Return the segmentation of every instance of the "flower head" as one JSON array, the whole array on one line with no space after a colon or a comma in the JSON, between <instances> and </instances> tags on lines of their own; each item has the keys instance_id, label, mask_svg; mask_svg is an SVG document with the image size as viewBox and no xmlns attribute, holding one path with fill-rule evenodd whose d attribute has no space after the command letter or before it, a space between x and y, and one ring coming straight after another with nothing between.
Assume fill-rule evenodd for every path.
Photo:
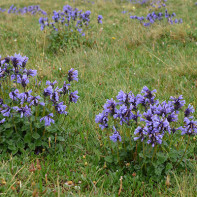
<instances>
[{"instance_id":1,"label":"flower head","mask_svg":"<svg viewBox=\"0 0 197 197\"><path fill-rule=\"evenodd\" d=\"M76 70L73 69L75 68L71 68L68 72L68 81L70 82L76 80L74 81L78 81L78 71Z\"/></svg>"},{"instance_id":2,"label":"flower head","mask_svg":"<svg viewBox=\"0 0 197 197\"><path fill-rule=\"evenodd\" d=\"M101 113L97 115L96 114L95 122L98 123L99 123L99 127L103 130L104 128L108 128L108 115L105 113L103 112Z\"/></svg>"},{"instance_id":3,"label":"flower head","mask_svg":"<svg viewBox=\"0 0 197 197\"><path fill-rule=\"evenodd\" d=\"M71 92L69 96L69 102L72 102L77 103L77 101L79 97L77 94L78 94L78 91L73 91L75 92Z\"/></svg>"},{"instance_id":4,"label":"flower head","mask_svg":"<svg viewBox=\"0 0 197 197\"><path fill-rule=\"evenodd\" d=\"M112 136L110 136L110 140L112 140L114 142L121 141L121 137L119 133L113 125L113 128L114 132Z\"/></svg>"},{"instance_id":5,"label":"flower head","mask_svg":"<svg viewBox=\"0 0 197 197\"><path fill-rule=\"evenodd\" d=\"M50 115L44 116L44 117L40 119L40 122L44 120L45 122L45 126L50 126L52 122L54 124L55 123L53 119L50 117L53 117L53 113L48 114Z\"/></svg>"}]
</instances>

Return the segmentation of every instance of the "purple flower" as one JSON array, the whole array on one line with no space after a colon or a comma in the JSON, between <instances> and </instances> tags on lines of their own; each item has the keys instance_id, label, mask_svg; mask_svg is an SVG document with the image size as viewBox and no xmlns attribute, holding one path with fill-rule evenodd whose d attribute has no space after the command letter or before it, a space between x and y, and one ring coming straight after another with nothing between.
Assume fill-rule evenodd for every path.
<instances>
[{"instance_id":1,"label":"purple flower","mask_svg":"<svg viewBox=\"0 0 197 197\"><path fill-rule=\"evenodd\" d=\"M143 128L139 126L138 126L135 131L134 134L134 135L138 135L138 137L134 137L134 141L139 140L137 139L141 139L141 142L144 140L147 134L147 132L143 129L145 128Z\"/></svg>"},{"instance_id":2,"label":"purple flower","mask_svg":"<svg viewBox=\"0 0 197 197\"><path fill-rule=\"evenodd\" d=\"M113 97L111 100L107 100L106 104L104 106L104 111L107 113L111 114L113 116L116 112L116 107L117 103L113 100Z\"/></svg>"},{"instance_id":3,"label":"purple flower","mask_svg":"<svg viewBox=\"0 0 197 197\"><path fill-rule=\"evenodd\" d=\"M148 138L149 136L149 141L148 139L147 143L152 145L153 148L155 145L156 144L162 144L162 141L163 135L162 135L155 131L154 131L150 134L149 134Z\"/></svg>"},{"instance_id":4,"label":"purple flower","mask_svg":"<svg viewBox=\"0 0 197 197\"><path fill-rule=\"evenodd\" d=\"M31 69L27 70L25 69L24 73L28 74L26 75L28 76L32 76L33 77L37 75L37 70L33 70Z\"/></svg>"},{"instance_id":5,"label":"purple flower","mask_svg":"<svg viewBox=\"0 0 197 197\"><path fill-rule=\"evenodd\" d=\"M0 105L3 105L3 99L0 98Z\"/></svg>"},{"instance_id":6,"label":"purple flower","mask_svg":"<svg viewBox=\"0 0 197 197\"><path fill-rule=\"evenodd\" d=\"M113 115L114 119L119 118L120 120L120 122L121 126L123 122L127 123L128 125L129 123L130 118L131 120L130 114L131 116L131 110L126 107L128 106L124 105L121 105L119 110L117 110L116 114Z\"/></svg>"},{"instance_id":7,"label":"purple flower","mask_svg":"<svg viewBox=\"0 0 197 197\"><path fill-rule=\"evenodd\" d=\"M40 122L44 120L45 122L45 126L50 126L52 122L54 124L55 123L53 119L50 117L53 117L53 113L50 113L50 114L40 119Z\"/></svg>"},{"instance_id":8,"label":"purple flower","mask_svg":"<svg viewBox=\"0 0 197 197\"><path fill-rule=\"evenodd\" d=\"M127 105L134 101L134 99L135 99L133 94L130 92L127 94L125 93L121 90L118 94L116 98L118 99L116 100L120 101L119 104L121 104L125 103Z\"/></svg>"},{"instance_id":9,"label":"purple flower","mask_svg":"<svg viewBox=\"0 0 197 197\"><path fill-rule=\"evenodd\" d=\"M13 109L17 111L17 112L21 114L21 118L26 117L32 116L31 115L31 108L26 105L27 106L23 107L20 108L16 106L17 107L13 107Z\"/></svg>"},{"instance_id":10,"label":"purple flower","mask_svg":"<svg viewBox=\"0 0 197 197\"><path fill-rule=\"evenodd\" d=\"M3 116L9 117L11 112L11 108L7 105L5 104L2 105L3 108L1 108L1 112Z\"/></svg>"},{"instance_id":11,"label":"purple flower","mask_svg":"<svg viewBox=\"0 0 197 197\"><path fill-rule=\"evenodd\" d=\"M15 55L10 57L11 60L13 65L15 68L19 66L23 67L25 63L26 64L28 60L28 57L24 56L19 55L21 54L16 54L15 52Z\"/></svg>"},{"instance_id":12,"label":"purple flower","mask_svg":"<svg viewBox=\"0 0 197 197\"><path fill-rule=\"evenodd\" d=\"M161 134L165 132L163 131L168 131L170 135L171 131L171 129L168 121L166 120L168 119L164 119L160 117L156 116L154 116L153 119L153 126L155 130L156 128L156 132L160 133Z\"/></svg>"},{"instance_id":13,"label":"purple flower","mask_svg":"<svg viewBox=\"0 0 197 197\"><path fill-rule=\"evenodd\" d=\"M21 104L22 104L26 101L27 101L28 98L31 97L32 90L31 90L27 92L25 92L20 94L18 98L21 100Z\"/></svg>"},{"instance_id":14,"label":"purple flower","mask_svg":"<svg viewBox=\"0 0 197 197\"><path fill-rule=\"evenodd\" d=\"M38 106L38 104L43 105L41 106L45 106L45 103L44 102L40 102L38 101L42 98L39 96L35 96L37 97L31 96L27 98L27 102L31 104L28 105L30 106L34 105L32 106Z\"/></svg>"},{"instance_id":15,"label":"purple flower","mask_svg":"<svg viewBox=\"0 0 197 197\"><path fill-rule=\"evenodd\" d=\"M25 88L29 82L29 80L27 76L28 75L23 75L22 77L18 75L17 76L17 83L19 83Z\"/></svg>"},{"instance_id":16,"label":"purple flower","mask_svg":"<svg viewBox=\"0 0 197 197\"><path fill-rule=\"evenodd\" d=\"M17 101L19 97L20 93L19 95L19 90L17 89L9 93L10 98L15 101Z\"/></svg>"},{"instance_id":17,"label":"purple flower","mask_svg":"<svg viewBox=\"0 0 197 197\"><path fill-rule=\"evenodd\" d=\"M121 141L121 137L119 133L113 125L114 134L111 136L110 135L110 140L112 140L114 142Z\"/></svg>"},{"instance_id":18,"label":"purple flower","mask_svg":"<svg viewBox=\"0 0 197 197\"><path fill-rule=\"evenodd\" d=\"M183 100L183 96L181 94L178 98L174 97L171 96L170 99L171 99L174 106L174 109L178 111L179 110L185 105L185 100Z\"/></svg>"},{"instance_id":19,"label":"purple flower","mask_svg":"<svg viewBox=\"0 0 197 197\"><path fill-rule=\"evenodd\" d=\"M103 131L104 128L108 128L108 115L105 113L103 112L97 115L96 116L95 121L96 123L100 123L99 126Z\"/></svg>"},{"instance_id":20,"label":"purple flower","mask_svg":"<svg viewBox=\"0 0 197 197\"><path fill-rule=\"evenodd\" d=\"M64 103L62 102L61 102L55 105L55 107L56 111L61 114L67 114L66 109L67 106L62 104Z\"/></svg>"},{"instance_id":21,"label":"purple flower","mask_svg":"<svg viewBox=\"0 0 197 197\"><path fill-rule=\"evenodd\" d=\"M58 89L56 88L55 92L54 90L53 92L50 96L50 98L53 103L57 103L59 100L59 94L56 90Z\"/></svg>"},{"instance_id":22,"label":"purple flower","mask_svg":"<svg viewBox=\"0 0 197 197\"><path fill-rule=\"evenodd\" d=\"M44 92L43 94L46 98L46 96L50 96L53 92L53 87L52 86L48 86L45 90L44 88Z\"/></svg>"},{"instance_id":23,"label":"purple flower","mask_svg":"<svg viewBox=\"0 0 197 197\"><path fill-rule=\"evenodd\" d=\"M54 85L58 82L56 80L53 82L48 81L47 80L46 85L51 86L52 86L53 89L54 87Z\"/></svg>"},{"instance_id":24,"label":"purple flower","mask_svg":"<svg viewBox=\"0 0 197 197\"><path fill-rule=\"evenodd\" d=\"M135 115L133 112L131 112L130 117L130 119L134 120L137 124L137 122L139 117L141 117L140 111L137 111Z\"/></svg>"},{"instance_id":25,"label":"purple flower","mask_svg":"<svg viewBox=\"0 0 197 197\"><path fill-rule=\"evenodd\" d=\"M103 19L102 15L98 15L98 19L97 17L98 23L102 24L102 19Z\"/></svg>"},{"instance_id":26,"label":"purple flower","mask_svg":"<svg viewBox=\"0 0 197 197\"><path fill-rule=\"evenodd\" d=\"M167 116L167 114L172 113L174 110L174 108L171 102L167 103L165 102L166 101L162 102L162 104L160 104L156 107L155 111L155 115L156 114L160 116Z\"/></svg>"},{"instance_id":27,"label":"purple flower","mask_svg":"<svg viewBox=\"0 0 197 197\"><path fill-rule=\"evenodd\" d=\"M188 106L189 107L185 109L184 113L185 117L189 117L191 113L194 113L195 111L193 106L189 104Z\"/></svg>"},{"instance_id":28,"label":"purple flower","mask_svg":"<svg viewBox=\"0 0 197 197\"><path fill-rule=\"evenodd\" d=\"M0 122L0 124L3 124L5 122L5 118L3 118Z\"/></svg>"},{"instance_id":29,"label":"purple flower","mask_svg":"<svg viewBox=\"0 0 197 197\"><path fill-rule=\"evenodd\" d=\"M78 82L78 71L76 70L73 69L75 68L71 68L68 72L68 80L69 82L74 81L74 80Z\"/></svg>"},{"instance_id":30,"label":"purple flower","mask_svg":"<svg viewBox=\"0 0 197 197\"><path fill-rule=\"evenodd\" d=\"M192 118L194 117L189 118L185 117L184 120L185 124L184 127L180 127L178 128L182 131L182 135L196 135L197 133L197 121L194 121Z\"/></svg>"},{"instance_id":31,"label":"purple flower","mask_svg":"<svg viewBox=\"0 0 197 197\"><path fill-rule=\"evenodd\" d=\"M75 92L71 92L69 96L69 102L73 102L76 103L79 97L77 94L78 94L78 91L73 91Z\"/></svg>"},{"instance_id":32,"label":"purple flower","mask_svg":"<svg viewBox=\"0 0 197 197\"><path fill-rule=\"evenodd\" d=\"M64 94L64 95L69 93L70 84L66 84L65 80L64 83L64 84L62 88L58 90Z\"/></svg>"},{"instance_id":33,"label":"purple flower","mask_svg":"<svg viewBox=\"0 0 197 197\"><path fill-rule=\"evenodd\" d=\"M169 122L177 122L178 118L178 117L175 112L173 112L167 116L168 123Z\"/></svg>"},{"instance_id":34,"label":"purple flower","mask_svg":"<svg viewBox=\"0 0 197 197\"><path fill-rule=\"evenodd\" d=\"M144 94L144 97L149 99L151 104L154 102L152 102L155 97L155 94L154 93L158 92L156 90L150 91L147 86L144 86L141 92L142 93Z\"/></svg>"}]
</instances>

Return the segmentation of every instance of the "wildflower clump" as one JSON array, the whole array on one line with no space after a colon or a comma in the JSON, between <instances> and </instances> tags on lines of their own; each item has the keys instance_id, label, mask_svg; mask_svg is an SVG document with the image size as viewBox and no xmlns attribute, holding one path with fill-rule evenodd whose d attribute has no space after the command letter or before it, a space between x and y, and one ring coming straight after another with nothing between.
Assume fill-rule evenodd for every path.
<instances>
[{"instance_id":1,"label":"wildflower clump","mask_svg":"<svg viewBox=\"0 0 197 197\"><path fill-rule=\"evenodd\" d=\"M86 33L90 28L89 27L91 21L90 17L91 13L92 12L88 10L84 12L81 10L76 9L78 8L73 8L69 5L65 5L62 11L53 11L52 21L51 19L50 21L48 17L44 18L42 16L39 20L40 27L42 31L46 28L50 29L49 38L48 36L50 43L50 49L54 51L55 50L56 51L60 48L62 48L69 45L70 46L78 46L82 43L84 42L84 37ZM102 17L100 14L97 19L98 23L101 24L102 22Z\"/></svg>"},{"instance_id":2,"label":"wildflower clump","mask_svg":"<svg viewBox=\"0 0 197 197\"><path fill-rule=\"evenodd\" d=\"M78 91L72 91L71 84L74 81L78 81L78 71L73 69L73 68L68 71L67 77L61 87L57 86L58 82L55 80L54 82L48 81L42 90L42 82L37 83L36 74L37 76L37 70L27 69L26 65L29 58L16 53L14 56L10 56L3 58L0 57L0 131L0 152L12 151L12 153L22 152L26 149L34 150L37 153L44 149L50 149L53 140L54 146L59 148L58 150L62 149L60 141L64 141L63 132L62 128L64 124L66 116L68 116L68 109L71 103L76 103L79 97L78 95Z\"/></svg>"},{"instance_id":3,"label":"wildflower clump","mask_svg":"<svg viewBox=\"0 0 197 197\"><path fill-rule=\"evenodd\" d=\"M176 15L175 13L169 14L167 9L166 8L165 12L157 12L159 13L152 11L154 12L148 13L146 17L140 16L142 17L138 16L130 16L131 19L135 19L139 21L145 26L150 26L156 22L160 21L165 20L170 24L176 24L184 22L181 20L183 19L173 19Z\"/></svg>"},{"instance_id":4,"label":"wildflower clump","mask_svg":"<svg viewBox=\"0 0 197 197\"><path fill-rule=\"evenodd\" d=\"M41 9L39 5L32 5L27 7L19 8L18 8L13 5L11 6L10 7L7 12L9 13L7 14L25 14L29 13L33 15L37 14L38 12L38 14L47 15L47 13L43 10Z\"/></svg>"},{"instance_id":5,"label":"wildflower clump","mask_svg":"<svg viewBox=\"0 0 197 197\"><path fill-rule=\"evenodd\" d=\"M194 107L189 104L184 111L185 101L182 96L176 97L170 97L170 100L161 102L155 97L156 90L151 91L146 86L142 89L141 94L134 95L131 91L128 94L121 90L116 97L117 100L111 99L106 102L101 113L96 116L95 120L99 125L102 130L105 129L111 131L113 128L113 134L108 133L108 137L106 140L112 141L118 148L118 152L117 156L112 154L110 160L107 156L107 161L122 163L127 162L137 164L133 166L133 170L137 170L141 169L144 174L150 171L155 175L162 175L163 173L167 173L174 167L183 166L187 163L189 158L195 151L195 143L191 143L193 136L197 135L197 122L192 114L195 112ZM188 150L188 145L190 145L190 150Z\"/></svg>"}]
</instances>

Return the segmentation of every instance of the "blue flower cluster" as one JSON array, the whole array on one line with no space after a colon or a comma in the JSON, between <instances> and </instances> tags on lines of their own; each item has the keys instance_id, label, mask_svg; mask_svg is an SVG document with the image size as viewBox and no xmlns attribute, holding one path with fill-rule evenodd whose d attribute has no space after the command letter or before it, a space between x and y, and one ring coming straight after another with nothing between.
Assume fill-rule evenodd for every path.
<instances>
[{"instance_id":1,"label":"blue flower cluster","mask_svg":"<svg viewBox=\"0 0 197 197\"><path fill-rule=\"evenodd\" d=\"M166 19L169 24L175 24L184 22L181 20L183 19L174 19L173 21L173 17L177 16L176 15L175 13L169 14L167 8L164 13L161 12L157 13L153 11L152 13L148 13L146 17L140 16L142 17L136 16L130 16L131 19L136 19L140 21L140 23L144 23L142 24L147 27L148 26L149 26L158 21L160 21ZM143 22L146 21L148 22Z\"/></svg>"},{"instance_id":2,"label":"blue flower cluster","mask_svg":"<svg viewBox=\"0 0 197 197\"><path fill-rule=\"evenodd\" d=\"M1 89L0 108L0 119L2 115L4 118L0 121L0 125L6 121L6 118L17 116L18 113L21 118L28 117L32 116L35 111L35 107L39 106L46 109L46 105L48 110L43 110L49 112L52 107L53 112L41 118L39 122L44 121L46 126L50 126L55 121L51 118L55 115L53 113L68 115L66 109L68 107L63 103L67 102L68 104L72 103L76 103L79 97L77 91L72 92L70 89L70 82L74 81L78 81L78 71L73 69L73 68L68 71L68 76L62 87L55 86L57 83L57 81L52 82L48 81L46 83L47 86L44 90L42 95L32 95L32 90L27 90L29 82L31 77L35 77L37 74L37 70L26 69L26 64L28 60L28 57L17 54L13 56L3 58L2 59L0 55L0 79L1 83L0 85ZM8 98L6 98L5 89L5 84L10 83L11 80L13 87L9 94L9 97L12 101L6 104ZM68 101L65 100L65 95L68 95ZM25 91L20 93L19 89L23 89Z\"/></svg>"},{"instance_id":3,"label":"blue flower cluster","mask_svg":"<svg viewBox=\"0 0 197 197\"><path fill-rule=\"evenodd\" d=\"M63 28L64 27L66 27L66 30L68 30L72 32L76 30L77 30L80 35L81 33L81 36L85 36L85 34L83 30L83 27L88 27L88 26L90 22L90 17L91 11L82 12L82 10L78 10L76 7L75 9L68 5L66 5L63 7L63 11L53 11L52 22L49 23L49 20L50 19L41 17L39 20L39 22L41 26L41 30L45 30L43 29L47 26L51 27L56 31ZM98 23L102 23L102 17L100 14L98 17ZM60 23L60 27L59 25Z\"/></svg>"},{"instance_id":4,"label":"blue flower cluster","mask_svg":"<svg viewBox=\"0 0 197 197\"><path fill-rule=\"evenodd\" d=\"M47 13L43 10L41 9L39 5L34 5L30 6L17 9L17 6L16 8L13 4L8 10L8 14L14 13L15 14L25 14L29 13L33 15L37 14L38 13L43 15L47 15Z\"/></svg>"},{"instance_id":5,"label":"blue flower cluster","mask_svg":"<svg viewBox=\"0 0 197 197\"><path fill-rule=\"evenodd\" d=\"M147 143L152 145L153 147L157 144L162 144L162 139L165 134L169 134L174 133L178 130L182 130L182 135L186 134L191 135L197 134L197 121L194 121L194 117L190 115L195 112L193 106L189 105L184 112L184 126L176 128L171 125L178 121L178 114L185 104L182 96L177 97L170 97L170 101L167 102L165 101L161 103L155 99L156 90L150 91L146 86L142 89L141 93L136 96L132 92L126 93L121 90L117 96L117 101L112 99L107 101L103 108L104 108L103 112L97 115L95 119L96 123L99 123L100 129L109 128L109 120L111 116L115 120L121 125L125 124L130 126L134 123L137 127L135 130L134 135L135 135L134 140L139 140L144 141L145 139ZM121 135L117 132L115 127L113 127L114 133L110 138L113 142L121 141Z\"/></svg>"},{"instance_id":6,"label":"blue flower cluster","mask_svg":"<svg viewBox=\"0 0 197 197\"><path fill-rule=\"evenodd\" d=\"M150 7L151 6L154 8L159 8L157 9L164 7L166 7L166 4L164 4L168 1L166 0L154 0L150 3Z\"/></svg>"},{"instance_id":7,"label":"blue flower cluster","mask_svg":"<svg viewBox=\"0 0 197 197\"><path fill-rule=\"evenodd\" d=\"M6 10L7 9L0 8L0 12L5 12Z\"/></svg>"}]
</instances>

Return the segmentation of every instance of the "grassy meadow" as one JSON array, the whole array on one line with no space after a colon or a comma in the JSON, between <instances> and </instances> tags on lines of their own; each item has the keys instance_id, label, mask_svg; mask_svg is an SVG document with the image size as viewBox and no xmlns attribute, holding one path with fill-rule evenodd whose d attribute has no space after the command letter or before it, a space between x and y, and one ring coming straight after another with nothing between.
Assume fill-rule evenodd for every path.
<instances>
[{"instance_id":1,"label":"grassy meadow","mask_svg":"<svg viewBox=\"0 0 197 197\"><path fill-rule=\"evenodd\" d=\"M79 9L91 11L91 31L84 37L91 42L76 48L68 47L59 49L55 52L48 49L49 42L47 38L47 29L41 32L38 20L42 16L38 14L34 16L30 14L19 15L0 12L0 55L4 57L13 55L17 53L30 57L27 66L38 71L38 80L44 82L48 80L52 81L56 80L63 82L65 78L65 74L71 67L79 71L79 82L73 84L80 97L77 104L70 106L69 116L62 127L65 134L64 153L44 152L38 155L27 151L19 155L6 154L0 155L0 196L100 196L197 196L197 152L191 160L193 165L191 169L184 168L180 173L173 169L170 175L157 182L152 179L142 177L136 172L129 170L129 164L123 168L118 166L114 167L104 162L104 158L109 154L106 148L108 144L105 131L101 130L95 122L95 116L101 112L103 105L107 99L114 98L121 90L138 94L144 86L157 90L157 98L162 101L167 100L172 96L183 95L187 104L192 104L196 110L197 102L197 7L194 0L168 0L165 5L169 12L175 12L177 17L183 19L183 23L171 25L165 21L155 23L149 27L145 27L136 20L130 19L130 15L145 16L151 7L149 4L134 4L127 1L113 0L109 1L98 0L93 3L87 1L39 0L0 0L0 7L8 9L13 4L18 7L33 5L40 5L41 9L47 12L49 18L54 10L62 10L63 6L68 4ZM103 24L97 24L97 15L103 15ZM128 13L122 14L125 9ZM195 139L192 143L196 143Z\"/></svg>"}]
</instances>

